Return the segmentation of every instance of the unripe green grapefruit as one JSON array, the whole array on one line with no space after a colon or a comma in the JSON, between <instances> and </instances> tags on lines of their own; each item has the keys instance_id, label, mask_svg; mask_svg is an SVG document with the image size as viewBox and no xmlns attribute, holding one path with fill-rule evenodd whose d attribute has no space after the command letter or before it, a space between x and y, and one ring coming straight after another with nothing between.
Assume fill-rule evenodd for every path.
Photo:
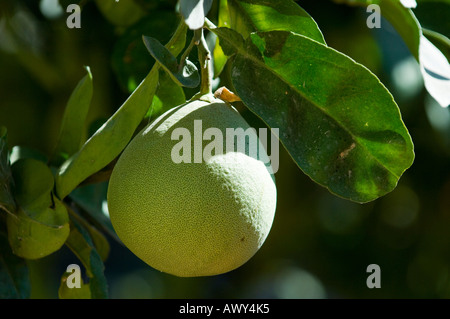
<instances>
[{"instance_id":1,"label":"unripe green grapefruit","mask_svg":"<svg viewBox=\"0 0 450 319\"><path fill-rule=\"evenodd\" d=\"M270 230L276 209L276 186L266 152L258 139L259 151L257 156L250 156L248 141L246 151L226 152L226 128L242 128L247 131L249 124L227 103L217 100L212 103L201 101L190 102L168 111L140 132L130 143L120 157L111 175L108 190L108 205L111 221L119 237L132 252L155 269L181 277L207 276L220 274L233 270L247 262L260 249ZM194 164L194 120L201 120L203 132L209 128L218 128L223 134L223 154L218 154ZM175 163L172 156L174 146L182 140L172 140L172 132L178 128L185 128L192 134L192 163ZM202 140L202 149L212 141Z\"/></svg>"}]
</instances>

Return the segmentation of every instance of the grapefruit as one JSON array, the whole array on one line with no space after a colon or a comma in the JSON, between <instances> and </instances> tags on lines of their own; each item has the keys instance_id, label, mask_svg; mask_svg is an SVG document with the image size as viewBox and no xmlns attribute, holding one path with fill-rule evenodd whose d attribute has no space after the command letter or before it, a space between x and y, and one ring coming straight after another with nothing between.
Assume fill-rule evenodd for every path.
<instances>
[{"instance_id":1,"label":"grapefruit","mask_svg":"<svg viewBox=\"0 0 450 319\"><path fill-rule=\"evenodd\" d=\"M235 269L247 262L262 246L272 226L276 207L276 187L267 154L256 135L255 131L247 130L249 126L239 113L229 104L219 100L208 102L197 100L169 110L143 129L127 146L117 162L110 179L108 189L108 208L112 224L120 239L138 257L157 270L181 277L209 276L225 273ZM213 141L223 145L223 152L211 152L211 156L193 158L200 144L203 150ZM223 140L217 135L198 141L198 126L200 120L204 133L209 127L223 133ZM231 142L232 150L226 148L226 130L241 128L248 134L235 136ZM252 152L250 143L255 137L258 144L258 151L256 155ZM191 141L183 140L178 132L189 132ZM186 147L180 148L181 143L193 146L190 150ZM237 149L238 143L244 143L245 149ZM174 154L186 160L174 159Z\"/></svg>"}]
</instances>

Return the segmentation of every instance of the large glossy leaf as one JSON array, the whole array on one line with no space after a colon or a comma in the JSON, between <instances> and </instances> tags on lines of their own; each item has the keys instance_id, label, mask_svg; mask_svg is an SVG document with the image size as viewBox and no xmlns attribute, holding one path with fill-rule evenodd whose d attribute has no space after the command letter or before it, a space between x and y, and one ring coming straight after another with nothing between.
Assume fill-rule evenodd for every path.
<instances>
[{"instance_id":1,"label":"large glossy leaf","mask_svg":"<svg viewBox=\"0 0 450 319\"><path fill-rule=\"evenodd\" d=\"M93 92L93 79L89 67L86 67L86 75L78 84L72 93L67 104L61 124L60 133L55 150L53 162L58 165L79 150L83 142L82 138L84 134L85 122L89 109Z\"/></svg>"},{"instance_id":2,"label":"large glossy leaf","mask_svg":"<svg viewBox=\"0 0 450 319\"><path fill-rule=\"evenodd\" d=\"M272 1L262 0L228 0L229 14L230 23L232 28L240 33L246 39L251 32L258 31L271 31L276 30L289 31L301 34L322 43L325 43L323 36L315 21L306 11L293 1L289 0L276 0Z\"/></svg>"},{"instance_id":3,"label":"large glossy leaf","mask_svg":"<svg viewBox=\"0 0 450 319\"><path fill-rule=\"evenodd\" d=\"M0 299L24 299L30 297L30 281L28 268L24 259L18 257L13 254L9 245L6 234L0 231Z\"/></svg>"},{"instance_id":4,"label":"large glossy leaf","mask_svg":"<svg viewBox=\"0 0 450 319\"><path fill-rule=\"evenodd\" d=\"M184 19L186 24L188 25L190 29L195 30L202 28L205 20L205 18L211 8L213 0L180 0L180 11Z\"/></svg>"},{"instance_id":5,"label":"large glossy leaf","mask_svg":"<svg viewBox=\"0 0 450 319\"><path fill-rule=\"evenodd\" d=\"M150 106L158 84L158 78L159 64L155 64L147 76L130 96L116 112L108 120L81 148L81 149L70 158L61 166L56 176L56 190L57 196L61 199L65 197L79 185L83 180L102 169L116 158L129 142L138 126L146 114ZM166 46L174 56L177 56L185 46L186 34L186 27L184 23L180 23L179 27L176 31L172 38Z\"/></svg>"},{"instance_id":6,"label":"large glossy leaf","mask_svg":"<svg viewBox=\"0 0 450 319\"><path fill-rule=\"evenodd\" d=\"M13 187L13 182L10 165L9 154L7 143L7 131L5 127L0 126L0 212L2 208L3 209L10 213L14 213L16 206L11 190L12 185Z\"/></svg>"},{"instance_id":7,"label":"large glossy leaf","mask_svg":"<svg viewBox=\"0 0 450 319\"><path fill-rule=\"evenodd\" d=\"M223 27L219 28L214 28L214 26L209 24L208 27L213 28L213 32L217 35L220 40L220 44L222 48L225 55L230 56L235 54L244 47L244 40L242 36L238 32L233 29Z\"/></svg>"},{"instance_id":8,"label":"large glossy leaf","mask_svg":"<svg viewBox=\"0 0 450 319\"><path fill-rule=\"evenodd\" d=\"M229 27L245 38L252 32L259 31L266 31L279 30L295 32L306 36L325 44L325 41L321 32L313 18L303 9L293 1L287 0L268 1L264 0L223 0L220 6L218 27ZM234 53L226 42L220 42L220 36L214 50L214 67L216 75L220 74L227 61L227 57ZM235 36L234 42L239 41Z\"/></svg>"},{"instance_id":9,"label":"large glossy leaf","mask_svg":"<svg viewBox=\"0 0 450 319\"><path fill-rule=\"evenodd\" d=\"M303 36L283 31L252 33L244 47L238 49L232 72L233 82L238 94L246 105L272 128L279 128L281 141L300 168L316 182L328 188L332 193L357 202L365 202L373 200L391 191L396 185L401 175L412 163L414 157L412 141L402 121L399 110L390 93L370 71L346 56L320 43ZM226 37L224 29L220 36Z\"/></svg>"}]
</instances>

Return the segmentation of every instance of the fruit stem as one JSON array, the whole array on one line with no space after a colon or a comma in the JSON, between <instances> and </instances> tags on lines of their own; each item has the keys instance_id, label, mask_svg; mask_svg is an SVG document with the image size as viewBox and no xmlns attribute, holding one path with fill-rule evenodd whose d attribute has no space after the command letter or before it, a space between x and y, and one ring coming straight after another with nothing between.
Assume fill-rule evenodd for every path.
<instances>
[{"instance_id":1,"label":"fruit stem","mask_svg":"<svg viewBox=\"0 0 450 319\"><path fill-rule=\"evenodd\" d=\"M199 96L212 96L212 83L213 73L211 59L211 55L206 42L204 35L203 28L194 31L194 38L199 39L196 43L198 47L198 56L201 68L201 83Z\"/></svg>"}]
</instances>

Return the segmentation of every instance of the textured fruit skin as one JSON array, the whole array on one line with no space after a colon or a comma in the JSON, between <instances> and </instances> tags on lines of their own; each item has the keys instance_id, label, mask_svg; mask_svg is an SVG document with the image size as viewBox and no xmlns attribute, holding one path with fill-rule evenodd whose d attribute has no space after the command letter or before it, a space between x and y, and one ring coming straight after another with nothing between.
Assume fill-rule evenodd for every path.
<instances>
[{"instance_id":1,"label":"textured fruit skin","mask_svg":"<svg viewBox=\"0 0 450 319\"><path fill-rule=\"evenodd\" d=\"M225 153L225 128L250 128L239 113L228 104L218 100L212 103L201 101L190 102L168 111L144 129L132 140L118 160L110 179L108 190L108 205L111 221L119 237L132 252L155 269L181 277L207 276L221 274L237 268L249 260L263 244L271 228L276 208L276 188L274 178L262 161L239 152ZM209 127L219 128L223 132L224 154L199 163L173 163L171 156L172 147L181 141L171 139L172 131L178 127L187 128L192 134L192 158L194 158L194 120L202 120L203 132ZM267 155L261 145L259 157L268 163ZM203 140L203 147L211 142Z\"/></svg>"}]
</instances>

